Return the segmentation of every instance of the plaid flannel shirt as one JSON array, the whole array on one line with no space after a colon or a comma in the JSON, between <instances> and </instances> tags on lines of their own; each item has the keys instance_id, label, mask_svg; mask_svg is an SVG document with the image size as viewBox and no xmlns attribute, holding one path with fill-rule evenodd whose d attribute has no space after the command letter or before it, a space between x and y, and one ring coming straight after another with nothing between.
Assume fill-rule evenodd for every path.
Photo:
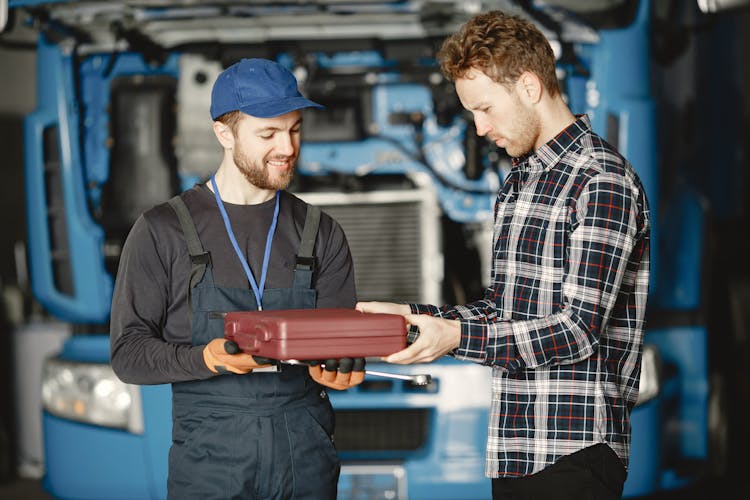
<instances>
[{"instance_id":1,"label":"plaid flannel shirt","mask_svg":"<svg viewBox=\"0 0 750 500\"><path fill-rule=\"evenodd\" d=\"M638 395L644 319L649 279L649 212L644 190L631 165L599 136L592 132L588 117L583 115L548 143L526 157L516 160L496 200L494 232L494 263L489 286L482 300L459 306L410 305L413 312L461 320L461 344L452 354L457 358L492 366L492 401L488 433L486 473L489 477L523 476L538 472L566 455L596 443L607 442L627 467L630 442L630 414Z\"/></svg>"}]
</instances>

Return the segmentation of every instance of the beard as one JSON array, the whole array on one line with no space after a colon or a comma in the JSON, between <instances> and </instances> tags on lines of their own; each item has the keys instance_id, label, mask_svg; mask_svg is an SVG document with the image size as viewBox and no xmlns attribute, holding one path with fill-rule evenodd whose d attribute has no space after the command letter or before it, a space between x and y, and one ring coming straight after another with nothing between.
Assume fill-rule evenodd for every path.
<instances>
[{"instance_id":1,"label":"beard","mask_svg":"<svg viewBox=\"0 0 750 500\"><path fill-rule=\"evenodd\" d=\"M292 179L294 174L296 159L290 159L286 157L278 157L269 159L289 160L290 164L290 168L274 179L271 178L270 172L265 159L262 160L262 164L258 165L256 161L251 160L240 147L236 147L233 152L233 161L241 173L249 183L261 189L268 190L283 190L288 186Z\"/></svg>"},{"instance_id":2,"label":"beard","mask_svg":"<svg viewBox=\"0 0 750 500\"><path fill-rule=\"evenodd\" d=\"M536 111L523 105L518 96L515 96L515 126L512 134L514 138L512 142L509 141L507 147L505 148L508 155L515 158L522 157L533 150L540 133L540 119Z\"/></svg>"}]
</instances>

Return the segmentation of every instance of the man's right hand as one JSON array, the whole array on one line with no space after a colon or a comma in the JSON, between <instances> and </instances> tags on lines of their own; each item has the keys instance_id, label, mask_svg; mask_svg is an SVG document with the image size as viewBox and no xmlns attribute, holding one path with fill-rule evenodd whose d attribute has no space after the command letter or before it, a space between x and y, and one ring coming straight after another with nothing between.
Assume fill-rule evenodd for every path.
<instances>
[{"instance_id":1,"label":"man's right hand","mask_svg":"<svg viewBox=\"0 0 750 500\"><path fill-rule=\"evenodd\" d=\"M402 315L403 316L411 314L411 310L408 304L401 304L386 302L358 302L355 307L356 310L366 313L382 313Z\"/></svg>"},{"instance_id":2,"label":"man's right hand","mask_svg":"<svg viewBox=\"0 0 750 500\"><path fill-rule=\"evenodd\" d=\"M242 352L234 354L228 354L225 348L226 339L222 338L217 338L212 340L204 347L203 354L204 361L209 370L219 374L229 372L237 374L245 374L251 372L253 369L270 366L269 364L260 364L254 359L252 355Z\"/></svg>"}]
</instances>

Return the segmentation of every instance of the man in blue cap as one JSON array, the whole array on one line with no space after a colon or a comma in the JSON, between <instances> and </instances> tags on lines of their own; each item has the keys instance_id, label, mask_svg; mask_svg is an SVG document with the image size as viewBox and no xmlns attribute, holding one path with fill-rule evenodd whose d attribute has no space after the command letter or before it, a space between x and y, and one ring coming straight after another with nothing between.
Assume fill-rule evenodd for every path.
<instances>
[{"instance_id":1,"label":"man in blue cap","mask_svg":"<svg viewBox=\"0 0 750 500\"><path fill-rule=\"evenodd\" d=\"M221 164L209 180L144 213L134 225L123 248L113 298L111 321L111 360L114 371L125 382L137 384L173 383L173 441L169 457L168 495L170 499L241 499L335 498L340 463L332 441L334 417L324 386L344 390L363 381L364 360L326 361L325 367L269 366L244 353L230 354L225 351L222 314L228 311L328 307L352 308L356 303L352 261L344 233L333 219L284 190L291 180L299 153L303 108L322 106L301 96L294 75L276 62L262 59L243 59L221 73L214 84L210 109L214 132L224 152Z\"/></svg>"}]
</instances>

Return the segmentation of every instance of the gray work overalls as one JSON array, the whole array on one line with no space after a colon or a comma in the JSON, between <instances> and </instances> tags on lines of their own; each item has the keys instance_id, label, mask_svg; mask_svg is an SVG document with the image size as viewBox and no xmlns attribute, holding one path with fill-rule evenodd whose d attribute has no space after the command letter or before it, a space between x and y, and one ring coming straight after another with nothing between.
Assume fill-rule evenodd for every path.
<instances>
[{"instance_id":1,"label":"gray work overalls","mask_svg":"<svg viewBox=\"0 0 750 500\"><path fill-rule=\"evenodd\" d=\"M285 366L279 373L256 372L245 375L225 374L207 380L173 383L173 441L169 456L168 498L172 500L201 499L335 499L340 463L331 439L334 423L333 411L325 390L310 378L306 367ZM203 345L215 338L223 337L223 312L258 309L252 290L218 287L214 285L210 257L203 248L187 208L178 196L170 203L177 213L186 239L193 266L190 283L190 309L192 313L192 345ZM311 288L313 247L320 215L318 207L309 207L298 255L293 288L264 290L263 308L269 310L316 307L316 290Z\"/></svg>"}]
</instances>

